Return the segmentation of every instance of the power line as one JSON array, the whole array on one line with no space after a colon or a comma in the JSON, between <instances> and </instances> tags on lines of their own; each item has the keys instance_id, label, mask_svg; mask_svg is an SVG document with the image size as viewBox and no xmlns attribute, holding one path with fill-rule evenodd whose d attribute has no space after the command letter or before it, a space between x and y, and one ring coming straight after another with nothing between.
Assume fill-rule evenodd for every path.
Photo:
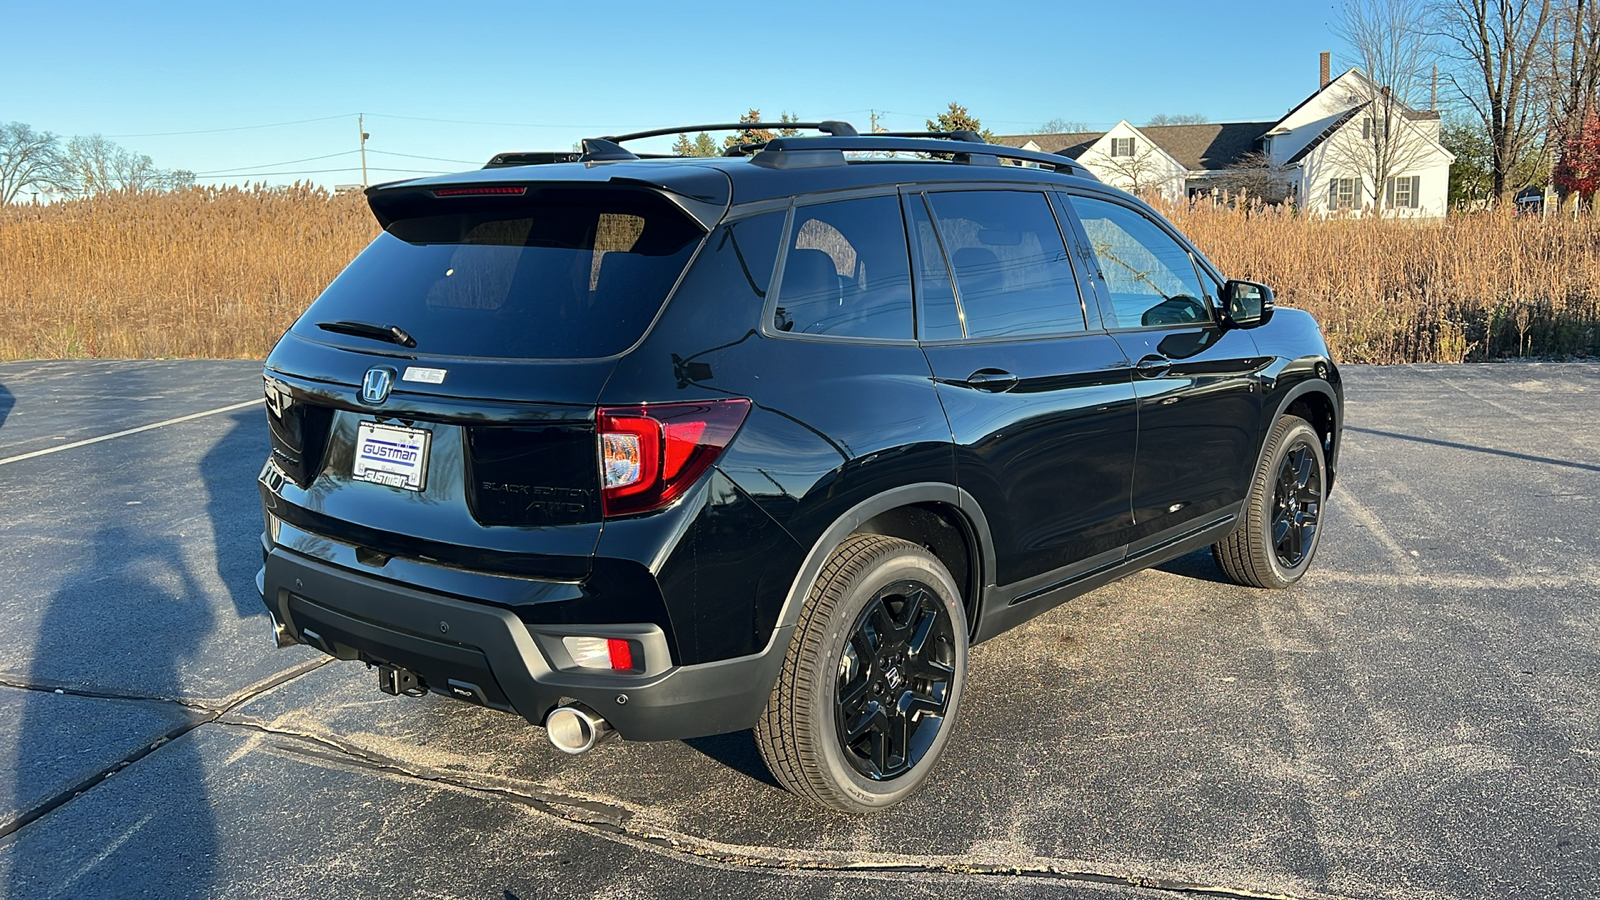
<instances>
[{"instance_id":1,"label":"power line","mask_svg":"<svg viewBox=\"0 0 1600 900\"><path fill-rule=\"evenodd\" d=\"M221 175L197 175L196 178L233 178L272 177L290 175L305 175L360 171L360 167L345 167L316 170L311 170L241 173L232 173ZM370 171L427 174L451 174L447 171L395 168L371 167Z\"/></svg>"},{"instance_id":2,"label":"power line","mask_svg":"<svg viewBox=\"0 0 1600 900\"><path fill-rule=\"evenodd\" d=\"M368 152L424 160L457 163L472 165L478 165L482 160L467 160L426 156L403 153L369 148Z\"/></svg>"},{"instance_id":3,"label":"power line","mask_svg":"<svg viewBox=\"0 0 1600 900\"><path fill-rule=\"evenodd\" d=\"M615 124L566 124L536 123L513 123L447 119L374 113L374 117L426 122L501 127L536 128L577 128L604 130L627 127Z\"/></svg>"},{"instance_id":4,"label":"power line","mask_svg":"<svg viewBox=\"0 0 1600 900\"><path fill-rule=\"evenodd\" d=\"M198 130L149 133L136 133L104 135L109 138L125 138L206 134L269 128L326 121L345 118L352 114L338 115L282 122Z\"/></svg>"},{"instance_id":5,"label":"power line","mask_svg":"<svg viewBox=\"0 0 1600 900\"><path fill-rule=\"evenodd\" d=\"M237 171L243 169L259 169L326 159L352 154L358 152L357 150L348 150L325 155L299 159L235 167L196 173L196 177L223 174Z\"/></svg>"}]
</instances>

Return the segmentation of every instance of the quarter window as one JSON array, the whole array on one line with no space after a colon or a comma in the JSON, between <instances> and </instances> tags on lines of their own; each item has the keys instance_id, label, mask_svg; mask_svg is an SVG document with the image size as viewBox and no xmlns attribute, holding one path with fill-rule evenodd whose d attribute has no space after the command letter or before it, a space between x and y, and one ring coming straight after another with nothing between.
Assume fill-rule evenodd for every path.
<instances>
[{"instance_id":1,"label":"quarter window","mask_svg":"<svg viewBox=\"0 0 1600 900\"><path fill-rule=\"evenodd\" d=\"M1076 280L1053 212L1044 193L1023 191L940 192L928 196L954 277L967 337L1049 334L1084 330L1085 322Z\"/></svg>"},{"instance_id":2,"label":"quarter window","mask_svg":"<svg viewBox=\"0 0 1600 900\"><path fill-rule=\"evenodd\" d=\"M913 329L910 278L905 232L897 196L886 196L832 202L799 208L795 213L772 323L773 329L786 333L886 339L912 339Z\"/></svg>"},{"instance_id":3,"label":"quarter window","mask_svg":"<svg viewBox=\"0 0 1600 900\"><path fill-rule=\"evenodd\" d=\"M1142 214L1122 205L1084 197L1071 198L1092 247L1113 307L1117 326L1124 328L1187 325L1211 321L1203 287L1193 260L1187 249Z\"/></svg>"}]
</instances>

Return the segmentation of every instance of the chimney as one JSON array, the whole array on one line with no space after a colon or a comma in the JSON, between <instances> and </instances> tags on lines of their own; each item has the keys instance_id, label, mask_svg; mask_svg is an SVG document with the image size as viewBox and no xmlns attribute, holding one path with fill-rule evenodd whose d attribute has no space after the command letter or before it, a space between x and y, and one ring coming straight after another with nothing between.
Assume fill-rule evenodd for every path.
<instances>
[{"instance_id":1,"label":"chimney","mask_svg":"<svg viewBox=\"0 0 1600 900\"><path fill-rule=\"evenodd\" d=\"M1331 53L1325 51L1320 54L1320 76L1319 89L1327 87L1331 81L1330 59Z\"/></svg>"}]
</instances>

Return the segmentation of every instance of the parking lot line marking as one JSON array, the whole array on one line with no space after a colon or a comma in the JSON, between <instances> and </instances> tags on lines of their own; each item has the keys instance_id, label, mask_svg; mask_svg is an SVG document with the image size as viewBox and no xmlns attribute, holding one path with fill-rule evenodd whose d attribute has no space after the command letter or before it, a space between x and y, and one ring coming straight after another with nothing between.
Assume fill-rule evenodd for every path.
<instances>
[{"instance_id":1,"label":"parking lot line marking","mask_svg":"<svg viewBox=\"0 0 1600 900\"><path fill-rule=\"evenodd\" d=\"M162 421L110 434L1 459L0 465L22 461L143 432L162 427L241 409L262 403L263 397L252 400Z\"/></svg>"}]
</instances>

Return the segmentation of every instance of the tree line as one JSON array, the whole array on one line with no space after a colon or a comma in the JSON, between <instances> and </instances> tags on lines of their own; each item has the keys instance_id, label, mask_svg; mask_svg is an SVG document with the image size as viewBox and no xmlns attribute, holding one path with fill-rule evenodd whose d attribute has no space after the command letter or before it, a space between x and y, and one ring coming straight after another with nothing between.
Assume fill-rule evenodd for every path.
<instances>
[{"instance_id":1,"label":"tree line","mask_svg":"<svg viewBox=\"0 0 1600 900\"><path fill-rule=\"evenodd\" d=\"M76 197L86 197L117 190L169 190L194 184L196 175L190 170L157 168L150 156L129 150L98 134L73 137L65 141L51 132L41 132L22 122L0 123L0 204L13 203L27 190Z\"/></svg>"},{"instance_id":2,"label":"tree line","mask_svg":"<svg viewBox=\"0 0 1600 900\"><path fill-rule=\"evenodd\" d=\"M1344 0L1334 32L1348 45L1352 60L1382 89L1380 102L1397 101L1412 109L1444 108L1440 142L1457 157L1451 169L1451 199L1454 205L1488 202L1503 206L1520 188L1554 186L1562 196L1593 202L1600 178L1600 0Z\"/></svg>"}]
</instances>

